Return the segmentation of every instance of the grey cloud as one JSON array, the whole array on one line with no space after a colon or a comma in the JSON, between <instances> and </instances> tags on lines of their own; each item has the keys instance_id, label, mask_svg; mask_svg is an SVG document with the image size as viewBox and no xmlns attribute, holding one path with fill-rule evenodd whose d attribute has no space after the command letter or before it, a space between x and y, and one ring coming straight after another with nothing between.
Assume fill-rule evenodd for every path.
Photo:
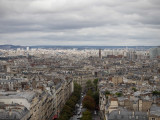
<instances>
[{"instance_id":1,"label":"grey cloud","mask_svg":"<svg viewBox=\"0 0 160 120\"><path fill-rule=\"evenodd\" d=\"M80 45L78 44L94 45L98 44L107 45L114 45L116 42L116 45L122 45L123 41L130 45L143 45L145 41L145 45L155 45L160 44L160 38L159 34L160 30L160 4L159 0L115 0L117 1L109 0L75 0L59 0L61 1L53 0L1 0L0 3L0 43L2 44L6 43L21 44L19 45L28 44L26 45L32 44L36 45L37 44L71 44ZM27 40L32 42L23 42ZM153 43L150 41L154 41Z\"/></svg>"}]
</instances>

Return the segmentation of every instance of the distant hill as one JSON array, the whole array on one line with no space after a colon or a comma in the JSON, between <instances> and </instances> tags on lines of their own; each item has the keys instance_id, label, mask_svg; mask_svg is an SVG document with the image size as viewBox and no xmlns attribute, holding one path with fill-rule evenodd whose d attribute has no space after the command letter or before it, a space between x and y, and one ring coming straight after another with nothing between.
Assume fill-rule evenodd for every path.
<instances>
[{"instance_id":1,"label":"distant hill","mask_svg":"<svg viewBox=\"0 0 160 120\"><path fill-rule=\"evenodd\" d=\"M54 45L56 46L52 45L51 46L47 45L41 45L39 46L29 46L30 48L34 48L38 49L36 48L47 49L76 49L80 50L87 49L103 49L101 50L106 49L126 49L126 46L60 46L56 45L58 46ZM0 49L6 49L4 50L10 49L14 49L21 48L26 49L27 46L13 45L0 45ZM153 48L155 46L127 46L128 49L134 49L141 50Z\"/></svg>"},{"instance_id":2,"label":"distant hill","mask_svg":"<svg viewBox=\"0 0 160 120\"><path fill-rule=\"evenodd\" d=\"M25 50L26 47L25 46L13 45L0 45L0 49L5 49L6 50L11 49L24 48Z\"/></svg>"}]
</instances>

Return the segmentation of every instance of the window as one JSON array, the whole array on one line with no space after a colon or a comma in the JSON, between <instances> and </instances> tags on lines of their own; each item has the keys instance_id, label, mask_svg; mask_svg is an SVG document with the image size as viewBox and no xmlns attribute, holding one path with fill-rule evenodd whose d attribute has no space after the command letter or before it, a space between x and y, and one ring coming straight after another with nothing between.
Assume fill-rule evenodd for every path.
<instances>
[{"instance_id":1,"label":"window","mask_svg":"<svg viewBox=\"0 0 160 120\"><path fill-rule=\"evenodd\" d=\"M153 120L157 120L154 118L150 119Z\"/></svg>"}]
</instances>

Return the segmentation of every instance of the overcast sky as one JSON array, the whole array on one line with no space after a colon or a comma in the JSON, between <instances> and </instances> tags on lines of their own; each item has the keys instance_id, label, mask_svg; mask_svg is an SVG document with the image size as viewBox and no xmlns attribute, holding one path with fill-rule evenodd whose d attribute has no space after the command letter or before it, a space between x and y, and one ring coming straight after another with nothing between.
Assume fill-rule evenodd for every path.
<instances>
[{"instance_id":1,"label":"overcast sky","mask_svg":"<svg viewBox=\"0 0 160 120\"><path fill-rule=\"evenodd\" d=\"M108 45L117 46L137 46L141 45L152 46L160 45L160 0L0 0L0 44L27 45L97 45L110 46Z\"/></svg>"}]
</instances>

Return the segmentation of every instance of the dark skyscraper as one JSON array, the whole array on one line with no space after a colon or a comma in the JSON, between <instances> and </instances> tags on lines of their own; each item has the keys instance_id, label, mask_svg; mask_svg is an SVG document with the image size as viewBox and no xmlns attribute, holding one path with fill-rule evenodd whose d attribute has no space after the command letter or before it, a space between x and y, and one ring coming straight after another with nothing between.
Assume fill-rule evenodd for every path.
<instances>
[{"instance_id":1,"label":"dark skyscraper","mask_svg":"<svg viewBox=\"0 0 160 120\"><path fill-rule=\"evenodd\" d=\"M101 53L101 49L99 49L99 58L102 58Z\"/></svg>"}]
</instances>

